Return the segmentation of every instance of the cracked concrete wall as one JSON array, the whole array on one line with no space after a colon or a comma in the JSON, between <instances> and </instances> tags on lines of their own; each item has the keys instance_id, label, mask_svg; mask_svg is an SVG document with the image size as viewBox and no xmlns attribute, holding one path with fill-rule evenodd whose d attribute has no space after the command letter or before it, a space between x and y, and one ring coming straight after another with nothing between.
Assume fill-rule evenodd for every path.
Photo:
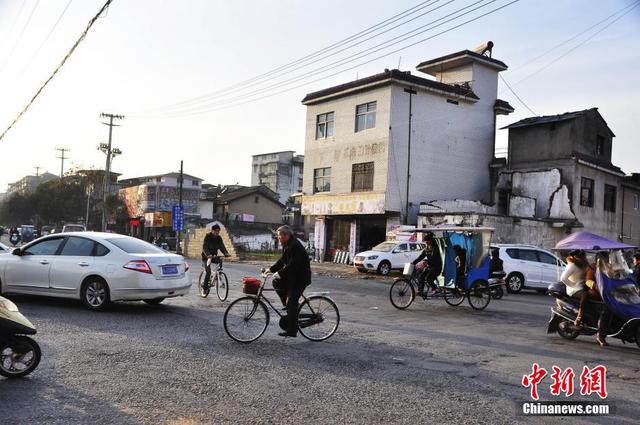
<instances>
[{"instance_id":1,"label":"cracked concrete wall","mask_svg":"<svg viewBox=\"0 0 640 425\"><path fill-rule=\"evenodd\" d=\"M536 205L535 216L541 218L546 218L550 205L552 195L561 184L561 172L557 169L550 169L552 170L525 172L514 172L512 178L512 194L518 196L527 197L536 199Z\"/></svg>"},{"instance_id":2,"label":"cracked concrete wall","mask_svg":"<svg viewBox=\"0 0 640 425\"><path fill-rule=\"evenodd\" d=\"M497 207L494 205L489 205L485 204L480 201L476 201L459 199L453 200L435 200L420 204L420 213L457 212L493 214L497 213Z\"/></svg>"},{"instance_id":3,"label":"cracked concrete wall","mask_svg":"<svg viewBox=\"0 0 640 425\"><path fill-rule=\"evenodd\" d=\"M536 214L536 207L537 203L535 199L529 197L512 195L509 202L509 215L515 217L525 217L534 218Z\"/></svg>"},{"instance_id":4,"label":"cracked concrete wall","mask_svg":"<svg viewBox=\"0 0 640 425\"><path fill-rule=\"evenodd\" d=\"M565 185L563 185L555 191L552 196L551 200L551 204L549 210L548 217L552 218L565 219L576 219L576 217L572 210L569 195L569 188Z\"/></svg>"}]
</instances>

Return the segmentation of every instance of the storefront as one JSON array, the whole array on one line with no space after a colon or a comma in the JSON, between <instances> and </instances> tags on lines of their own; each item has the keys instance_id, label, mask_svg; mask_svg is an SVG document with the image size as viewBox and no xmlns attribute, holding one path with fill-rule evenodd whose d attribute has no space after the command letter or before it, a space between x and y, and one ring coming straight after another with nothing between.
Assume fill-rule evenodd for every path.
<instances>
[{"instance_id":1,"label":"storefront","mask_svg":"<svg viewBox=\"0 0 640 425\"><path fill-rule=\"evenodd\" d=\"M303 196L302 203L302 215L312 216L314 223L314 243L317 261L331 261L336 251L348 251L352 259L356 253L370 248L385 240L387 229L399 222L398 216L385 212L385 193L360 193L346 195L323 195Z\"/></svg>"}]
</instances>

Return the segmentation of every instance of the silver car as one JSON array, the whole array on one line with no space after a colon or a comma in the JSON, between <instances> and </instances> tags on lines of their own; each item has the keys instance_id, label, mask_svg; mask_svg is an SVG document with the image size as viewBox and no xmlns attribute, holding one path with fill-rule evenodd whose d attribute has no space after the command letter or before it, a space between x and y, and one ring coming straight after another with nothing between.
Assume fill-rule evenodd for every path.
<instances>
[{"instance_id":1,"label":"silver car","mask_svg":"<svg viewBox=\"0 0 640 425\"><path fill-rule=\"evenodd\" d=\"M189 289L188 265L182 256L168 253L153 245L132 237L109 233L74 232L45 236L13 251L11 255L0 255L0 293L28 294L80 299L89 309L102 310L113 301L127 301L142 300L153 305L162 302L165 298L186 295Z\"/></svg>"}]
</instances>

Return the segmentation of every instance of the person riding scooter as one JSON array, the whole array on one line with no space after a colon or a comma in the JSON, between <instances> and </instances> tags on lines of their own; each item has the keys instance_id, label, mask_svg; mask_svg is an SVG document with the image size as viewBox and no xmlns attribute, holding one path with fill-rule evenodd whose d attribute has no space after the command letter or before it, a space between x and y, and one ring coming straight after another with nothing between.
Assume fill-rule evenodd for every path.
<instances>
[{"instance_id":1,"label":"person riding scooter","mask_svg":"<svg viewBox=\"0 0 640 425\"><path fill-rule=\"evenodd\" d=\"M578 314L574 323L575 326L580 326L584 315L584 310L587 299L587 288L585 284L587 270L589 267L585 252L581 250L575 250L570 252L567 258L567 265L561 276L561 282L566 285L566 291L567 295L579 301L579 307Z\"/></svg>"}]
</instances>

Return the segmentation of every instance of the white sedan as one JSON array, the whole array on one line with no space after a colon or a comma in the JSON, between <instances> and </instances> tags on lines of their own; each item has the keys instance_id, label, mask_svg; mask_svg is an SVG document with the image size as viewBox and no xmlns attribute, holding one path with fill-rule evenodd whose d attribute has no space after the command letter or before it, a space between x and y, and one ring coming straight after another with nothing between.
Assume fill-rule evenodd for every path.
<instances>
[{"instance_id":1,"label":"white sedan","mask_svg":"<svg viewBox=\"0 0 640 425\"><path fill-rule=\"evenodd\" d=\"M416 242L407 242L387 241L380 244L367 251L356 254L354 258L354 266L359 272L375 271L380 274L387 276L392 269L402 269L406 263L413 262L424 248L424 244Z\"/></svg>"},{"instance_id":2,"label":"white sedan","mask_svg":"<svg viewBox=\"0 0 640 425\"><path fill-rule=\"evenodd\" d=\"M73 232L45 236L15 250L9 255L0 255L0 294L27 294L79 299L90 309L103 310L113 301L129 301L142 300L151 304L161 303L165 298L187 295L191 284L187 273L189 267L182 256L168 253L155 246L141 240L127 236L110 233Z\"/></svg>"}]
</instances>

